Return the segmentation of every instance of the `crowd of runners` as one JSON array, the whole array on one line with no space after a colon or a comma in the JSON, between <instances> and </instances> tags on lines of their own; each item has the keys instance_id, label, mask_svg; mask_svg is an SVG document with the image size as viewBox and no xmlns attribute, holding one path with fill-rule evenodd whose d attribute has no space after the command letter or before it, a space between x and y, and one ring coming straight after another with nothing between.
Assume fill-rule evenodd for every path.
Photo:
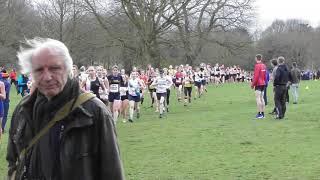
<instances>
[{"instance_id":1,"label":"crowd of runners","mask_svg":"<svg viewBox=\"0 0 320 180\"><path fill-rule=\"evenodd\" d=\"M151 100L151 104L147 105L154 109L159 114L159 118L163 118L164 114L169 112L170 98L172 91L176 93L177 101L182 103L185 107L194 100L201 97L207 90L207 85L212 84L218 86L225 83L229 83L248 82L252 80L252 74L242 69L238 66L227 67L217 64L213 65L201 63L198 67L194 67L187 65L171 66L162 69L154 68L149 64L146 69L140 69L133 67L131 72L127 72L117 66L113 66L109 71L102 66L83 66L79 68L75 65L73 67L73 76L79 81L79 85L82 90L86 92L91 92L94 94L109 107L113 114L115 124L120 118L124 122L128 121L133 122L135 118L140 118L140 106L143 105L145 96L150 96ZM8 74L8 81L15 86L17 93L23 96L32 93L32 81L31 76L21 74L19 77L14 69L10 73L5 71L2 74ZM0 113L4 109L0 105ZM2 126L4 130L5 123Z\"/></svg>"},{"instance_id":2,"label":"crowd of runners","mask_svg":"<svg viewBox=\"0 0 320 180\"><path fill-rule=\"evenodd\" d=\"M140 118L140 107L144 102L144 98L147 94L151 99L150 107L155 108L155 112L159 113L159 118L163 118L164 114L170 111L169 110L171 91L175 91L177 100L186 106L196 99L201 97L207 90L206 86L209 84L218 85L228 83L247 82L252 80L252 74L243 70L238 66L226 67L223 65L216 64L213 66L203 63L198 67L194 67L187 65L171 66L162 69L154 68L149 64L146 69L138 69L134 66L131 72L127 72L117 66L113 66L109 71L102 66L83 66L79 68L74 64L73 71L74 77L78 79L80 88L84 91L93 93L110 108L113 114L115 123L121 118L123 122L127 121L132 122L136 118ZM9 73L5 72L10 76L10 85L14 84L18 94L22 96L32 93L32 81L31 76L21 74L19 77L14 69Z\"/></svg>"},{"instance_id":3,"label":"crowd of runners","mask_svg":"<svg viewBox=\"0 0 320 180\"><path fill-rule=\"evenodd\" d=\"M149 95L151 99L150 107L155 108L155 112L159 113L159 118L163 118L164 114L169 112L170 98L173 90L175 91L177 100L186 106L196 99L201 97L207 90L206 86L210 83L217 85L229 82L234 83L251 81L251 74L243 70L238 66L224 68L224 65L217 64L214 66L202 63L199 67L194 68L188 65L182 65L174 67L170 65L168 68L159 69L148 65L146 70L133 67L131 72L127 72L114 65L110 71L101 66L78 67L74 65L73 70L74 76L78 79L80 88L84 91L93 93L107 105L109 106L113 114L116 123L120 117L124 123L125 121L134 122L134 117L138 119L140 116L140 106L143 105L145 96Z\"/></svg>"},{"instance_id":4,"label":"crowd of runners","mask_svg":"<svg viewBox=\"0 0 320 180\"><path fill-rule=\"evenodd\" d=\"M133 122L137 119L141 116L140 107L144 102L145 96L149 96L151 100L151 104L145 105L154 108L154 112L159 113L159 118L163 118L164 115L169 112L170 98L173 92L175 94L176 100L187 107L194 100L200 98L207 91L207 85L219 86L225 83L257 82L253 72L249 72L242 69L238 66L227 67L217 64L214 65L201 63L198 67L192 67L187 64L173 67L171 64L168 68L154 68L149 64L146 69L133 67L131 72L127 72L117 66L113 66L109 71L102 66L91 66L78 68L75 64L73 67L73 77L78 80L80 88L85 92L91 92L109 107L113 115L115 124L120 119L124 122ZM0 75L0 120L2 127L0 131L4 131L6 125L9 106L9 100L10 86L14 85L16 92L23 97L33 92L31 75L18 74L14 68L9 73L3 68ZM257 118L264 118L264 106L267 102L266 90L269 79L269 71L266 69L266 80L263 80L263 88L259 91L259 86L254 84L257 94L257 100L258 110ZM285 96L287 104L289 100L288 89ZM277 112L279 108L274 108L273 113ZM301 72L300 78L303 78L303 73ZM297 101L294 97L294 104Z\"/></svg>"},{"instance_id":5,"label":"crowd of runners","mask_svg":"<svg viewBox=\"0 0 320 180\"><path fill-rule=\"evenodd\" d=\"M140 118L140 107L144 102L145 96L150 96L151 104L147 105L154 109L155 112L159 113L159 118L163 118L164 114L169 112L170 98L173 91L176 95L177 101L186 106L202 96L207 90L207 85L211 84L215 86L219 86L225 83L230 83L253 82L253 72L246 71L237 66L226 67L223 65L216 64L214 65L201 63L198 67L192 67L187 64L173 67L171 64L168 68L154 68L150 65L145 69L133 67L131 72L127 72L123 69L119 69L117 65L108 70L102 66L83 66L79 68L75 65L73 67L73 76L78 80L80 88L85 92L91 92L94 94L109 107L113 114L115 124L120 118L124 122L133 122L135 118ZM19 77L14 69L9 73L5 71L6 77L10 79L10 83L15 85L18 94L24 96L32 92L32 81L31 76L21 74ZM0 113L3 112L2 107L0 104ZM2 126L4 130L5 121ZM2 113L0 115L4 116Z\"/></svg>"}]
</instances>

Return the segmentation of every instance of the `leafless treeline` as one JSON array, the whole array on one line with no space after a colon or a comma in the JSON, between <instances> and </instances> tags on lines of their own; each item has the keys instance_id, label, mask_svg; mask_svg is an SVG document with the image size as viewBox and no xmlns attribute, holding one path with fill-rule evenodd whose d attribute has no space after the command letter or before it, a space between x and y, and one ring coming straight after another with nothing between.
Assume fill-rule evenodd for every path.
<instances>
[{"instance_id":1,"label":"leafless treeline","mask_svg":"<svg viewBox=\"0 0 320 180\"><path fill-rule=\"evenodd\" d=\"M291 21L299 24L296 26L292 25L293 31L288 28L288 22L277 21L260 35L260 39L255 42L248 30L250 23L254 19L253 0L36 0L0 0L0 61L4 64L16 64L15 55L21 41L25 38L31 38L35 36L46 37L62 40L69 47L75 63L79 65L96 64L102 64L108 66L115 64L120 64L129 70L133 65L142 66L151 63L157 66L185 63L196 65L201 62L224 63L228 65L237 64L247 68L251 68L254 54L258 52L265 54L269 58L281 54L297 61L303 66L319 62L320 55L317 51L317 41L320 45L317 31L301 21Z\"/></svg>"}]
</instances>

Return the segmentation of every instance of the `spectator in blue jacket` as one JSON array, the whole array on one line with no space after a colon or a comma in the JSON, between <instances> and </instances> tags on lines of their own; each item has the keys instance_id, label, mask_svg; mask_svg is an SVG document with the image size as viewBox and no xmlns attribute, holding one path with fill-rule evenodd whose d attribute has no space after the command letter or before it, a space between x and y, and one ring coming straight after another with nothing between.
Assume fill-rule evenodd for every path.
<instances>
[{"instance_id":1,"label":"spectator in blue jacket","mask_svg":"<svg viewBox=\"0 0 320 180\"><path fill-rule=\"evenodd\" d=\"M18 79L18 94L21 94L22 97L28 94L28 87L27 85L28 81L28 77L26 75L22 74L21 74Z\"/></svg>"}]
</instances>

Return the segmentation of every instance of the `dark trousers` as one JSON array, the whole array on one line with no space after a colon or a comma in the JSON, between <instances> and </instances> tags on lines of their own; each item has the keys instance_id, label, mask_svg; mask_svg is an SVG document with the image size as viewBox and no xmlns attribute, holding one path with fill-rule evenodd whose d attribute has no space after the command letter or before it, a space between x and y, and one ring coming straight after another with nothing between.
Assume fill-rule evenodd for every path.
<instances>
[{"instance_id":1,"label":"dark trousers","mask_svg":"<svg viewBox=\"0 0 320 180\"><path fill-rule=\"evenodd\" d=\"M286 92L286 102L289 103L289 92L290 86L288 86Z\"/></svg>"},{"instance_id":2,"label":"dark trousers","mask_svg":"<svg viewBox=\"0 0 320 180\"><path fill-rule=\"evenodd\" d=\"M168 106L170 102L170 91L171 93L170 89L167 89L167 97L166 100Z\"/></svg>"},{"instance_id":3,"label":"dark trousers","mask_svg":"<svg viewBox=\"0 0 320 180\"><path fill-rule=\"evenodd\" d=\"M274 100L277 112L279 118L283 118L285 116L286 108L286 97L287 89L286 85L277 85L275 86L274 87Z\"/></svg>"},{"instance_id":4,"label":"dark trousers","mask_svg":"<svg viewBox=\"0 0 320 180\"><path fill-rule=\"evenodd\" d=\"M1 124L3 131L5 128L5 127L7 120L8 113L9 107L9 100L5 100L4 102L3 100L4 110L4 115L2 121L2 126Z\"/></svg>"},{"instance_id":5,"label":"dark trousers","mask_svg":"<svg viewBox=\"0 0 320 180\"><path fill-rule=\"evenodd\" d=\"M267 105L267 90L268 86L265 86L264 91L264 97L265 105Z\"/></svg>"},{"instance_id":6,"label":"dark trousers","mask_svg":"<svg viewBox=\"0 0 320 180\"><path fill-rule=\"evenodd\" d=\"M192 87L184 87L184 93L185 97L189 96L187 97L191 98L192 91Z\"/></svg>"}]
</instances>

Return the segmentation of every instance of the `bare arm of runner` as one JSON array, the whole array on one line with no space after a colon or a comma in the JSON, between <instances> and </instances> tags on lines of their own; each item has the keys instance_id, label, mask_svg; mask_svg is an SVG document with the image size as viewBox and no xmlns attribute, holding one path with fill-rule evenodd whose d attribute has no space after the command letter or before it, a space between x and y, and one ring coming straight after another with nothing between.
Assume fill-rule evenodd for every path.
<instances>
[{"instance_id":1,"label":"bare arm of runner","mask_svg":"<svg viewBox=\"0 0 320 180\"><path fill-rule=\"evenodd\" d=\"M0 82L0 99L4 99L2 100L6 99L6 95L4 83L2 82Z\"/></svg>"},{"instance_id":2,"label":"bare arm of runner","mask_svg":"<svg viewBox=\"0 0 320 180\"><path fill-rule=\"evenodd\" d=\"M109 85L110 87L109 82L108 78L106 78L104 83L105 85L106 90L109 91Z\"/></svg>"}]
</instances>

